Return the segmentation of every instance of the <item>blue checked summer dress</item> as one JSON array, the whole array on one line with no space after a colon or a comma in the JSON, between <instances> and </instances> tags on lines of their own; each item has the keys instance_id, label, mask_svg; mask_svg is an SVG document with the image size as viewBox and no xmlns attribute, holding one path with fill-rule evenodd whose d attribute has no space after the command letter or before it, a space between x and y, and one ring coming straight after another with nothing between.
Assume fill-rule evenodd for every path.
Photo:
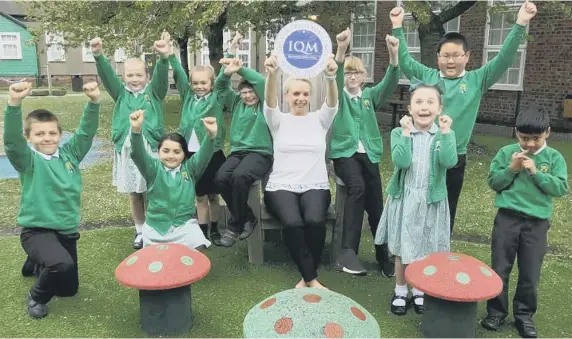
<instances>
[{"instance_id":1,"label":"blue checked summer dress","mask_svg":"<svg viewBox=\"0 0 572 339\"><path fill-rule=\"evenodd\" d=\"M389 195L379 225L375 239L375 244L382 244L387 243L391 253L401 258L403 264L407 264L428 254L436 252L449 251L450 247L450 216L447 198L435 203L427 204L429 182L430 162L430 149L438 127L434 125L428 132L419 131L412 127L411 133L413 149L412 156L412 162L405 175L403 194L398 198Z\"/></svg>"}]
</instances>

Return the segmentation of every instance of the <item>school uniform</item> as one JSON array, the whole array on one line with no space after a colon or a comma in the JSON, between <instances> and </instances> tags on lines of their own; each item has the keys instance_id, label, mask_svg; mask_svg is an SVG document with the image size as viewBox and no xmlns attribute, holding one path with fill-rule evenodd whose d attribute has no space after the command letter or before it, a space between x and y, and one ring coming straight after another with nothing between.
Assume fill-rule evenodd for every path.
<instances>
[{"instance_id":1,"label":"school uniform","mask_svg":"<svg viewBox=\"0 0 572 339\"><path fill-rule=\"evenodd\" d=\"M487 302L487 311L489 316L497 316L503 319L508 315L508 296L509 278L516 258L518 258L518 280L513 302L513 314L516 321L523 323L530 322L537 309L537 290L543 259L547 249L547 232L550 226L550 219L553 213L553 197L562 197L568 192L567 165L561 154L556 150L545 145L535 153L526 155L536 164L536 174L532 175L524 169L515 174L509 168L513 153L522 151L518 143L502 147L491 163L487 184L496 192L495 205L498 210L494 223L491 246L491 267L503 280L503 290L501 294Z\"/></svg>"},{"instance_id":2,"label":"school uniform","mask_svg":"<svg viewBox=\"0 0 572 339\"><path fill-rule=\"evenodd\" d=\"M214 141L207 136L203 141L199 150L195 155L184 161L178 168L172 169L166 168L159 159L153 158L145 151L142 133L131 133L131 140L132 146L131 157L147 183L147 201L146 218L142 233L144 246L156 243L167 242L174 242L183 244L193 248L203 245L209 247L210 243L204 236L196 220L195 193L195 184L204 172L212 156L214 148Z\"/></svg>"},{"instance_id":3,"label":"school uniform","mask_svg":"<svg viewBox=\"0 0 572 339\"><path fill-rule=\"evenodd\" d=\"M379 167L383 151L383 143L377 122L375 112L381 108L394 91L398 84L400 73L398 67L390 65L382 81L373 87L364 88L356 95L350 94L344 87L344 64L339 62L336 77L339 94L339 109L332 126L329 144L329 158L332 159L336 176L342 180L348 189L348 194L344 211L344 217L342 223L342 253L337 260L340 267L352 266L351 270L361 274L366 270L356 261L360 242L364 211L368 213L368 220L373 237L375 235L383 209L383 199L381 179ZM380 265L388 260L388 253L385 245L376 246L376 258Z\"/></svg>"},{"instance_id":4,"label":"school uniform","mask_svg":"<svg viewBox=\"0 0 572 339\"><path fill-rule=\"evenodd\" d=\"M58 149L53 155L46 155L28 147L26 140L22 134L23 127L21 106L7 106L4 111L4 143L6 153L11 164L18 172L22 190L17 222L21 229L20 239L22 246L32 262L39 268L35 285L30 289L30 298L37 303L46 304L55 296L71 296L77 293L79 283L77 251L76 244L80 237L78 230L80 222L80 210L81 194L83 189L80 169L79 165L90 149L99 124L99 104L89 103L85 105L79 127L69 141Z\"/></svg>"},{"instance_id":5,"label":"school uniform","mask_svg":"<svg viewBox=\"0 0 572 339\"><path fill-rule=\"evenodd\" d=\"M442 80L445 85L445 93L441 96L444 109L443 114L450 116L453 122L451 128L456 132L458 160L457 165L447 171L447 186L450 211L451 233L453 229L457 206L464 179L467 146L470 140L477 116L482 97L490 87L496 83L513 63L516 58L519 46L526 33L526 27L515 23L496 57L483 66L473 71L464 71L455 79L446 78L438 69L430 68L413 59L408 50L402 27L393 29L393 35L400 40L399 51L399 65L404 74L410 79L417 78L425 83L434 84Z\"/></svg>"}]
</instances>

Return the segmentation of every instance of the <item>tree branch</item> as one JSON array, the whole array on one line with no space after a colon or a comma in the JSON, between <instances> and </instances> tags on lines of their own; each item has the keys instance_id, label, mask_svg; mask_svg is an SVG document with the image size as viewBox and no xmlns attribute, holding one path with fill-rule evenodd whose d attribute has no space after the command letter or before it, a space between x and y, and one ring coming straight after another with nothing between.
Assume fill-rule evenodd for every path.
<instances>
[{"instance_id":1,"label":"tree branch","mask_svg":"<svg viewBox=\"0 0 572 339\"><path fill-rule=\"evenodd\" d=\"M476 1L468 1L460 0L456 5L442 11L438 16L441 22L444 24L453 19L459 16L465 12L478 2Z\"/></svg>"}]
</instances>

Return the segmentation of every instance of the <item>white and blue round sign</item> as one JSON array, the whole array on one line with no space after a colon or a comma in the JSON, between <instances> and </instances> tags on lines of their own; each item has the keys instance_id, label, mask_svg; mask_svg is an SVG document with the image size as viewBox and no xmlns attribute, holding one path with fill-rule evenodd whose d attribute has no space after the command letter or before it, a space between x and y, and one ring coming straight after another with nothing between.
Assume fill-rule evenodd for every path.
<instances>
[{"instance_id":1,"label":"white and blue round sign","mask_svg":"<svg viewBox=\"0 0 572 339\"><path fill-rule=\"evenodd\" d=\"M332 52L332 45L330 37L324 28L315 22L307 20L299 20L290 23L283 27L277 35L275 42L275 46L278 58L278 64L283 72L296 77L303 78L311 78L320 74L326 67L328 59Z\"/></svg>"}]
</instances>

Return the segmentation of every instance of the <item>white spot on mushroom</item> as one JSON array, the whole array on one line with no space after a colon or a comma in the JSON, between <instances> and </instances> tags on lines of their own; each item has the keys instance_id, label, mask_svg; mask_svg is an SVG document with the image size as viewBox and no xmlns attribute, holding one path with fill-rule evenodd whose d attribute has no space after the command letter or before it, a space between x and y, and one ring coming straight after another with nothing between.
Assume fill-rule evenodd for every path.
<instances>
[{"instance_id":1,"label":"white spot on mushroom","mask_svg":"<svg viewBox=\"0 0 572 339\"><path fill-rule=\"evenodd\" d=\"M163 264L159 261L155 261L150 264L148 268L150 272L155 273L156 273L162 270L163 266Z\"/></svg>"},{"instance_id":2,"label":"white spot on mushroom","mask_svg":"<svg viewBox=\"0 0 572 339\"><path fill-rule=\"evenodd\" d=\"M188 256L182 256L180 260L184 265L188 266L193 265L194 262L192 258Z\"/></svg>"},{"instance_id":3,"label":"white spot on mushroom","mask_svg":"<svg viewBox=\"0 0 572 339\"><path fill-rule=\"evenodd\" d=\"M460 283L465 285L469 283L471 279L470 279L469 275L463 272L461 272L456 275L456 280Z\"/></svg>"},{"instance_id":4,"label":"white spot on mushroom","mask_svg":"<svg viewBox=\"0 0 572 339\"><path fill-rule=\"evenodd\" d=\"M454 255L450 255L448 258L449 260L456 261L460 260L460 256Z\"/></svg>"},{"instance_id":5,"label":"white spot on mushroom","mask_svg":"<svg viewBox=\"0 0 572 339\"><path fill-rule=\"evenodd\" d=\"M493 275L491 271L487 268L483 266L481 266L480 269L483 274L488 277L491 277Z\"/></svg>"},{"instance_id":6,"label":"white spot on mushroom","mask_svg":"<svg viewBox=\"0 0 572 339\"><path fill-rule=\"evenodd\" d=\"M424 268L426 269L423 270L423 274L429 276L430 276L436 273L437 272L437 268L435 266L431 265L428 266Z\"/></svg>"},{"instance_id":7,"label":"white spot on mushroom","mask_svg":"<svg viewBox=\"0 0 572 339\"><path fill-rule=\"evenodd\" d=\"M164 244L157 246L157 250L161 251L166 250L168 249L168 245Z\"/></svg>"},{"instance_id":8,"label":"white spot on mushroom","mask_svg":"<svg viewBox=\"0 0 572 339\"><path fill-rule=\"evenodd\" d=\"M134 264L138 259L138 255L137 257L136 255L131 257L127 260L126 265L128 265L129 266Z\"/></svg>"}]
</instances>

